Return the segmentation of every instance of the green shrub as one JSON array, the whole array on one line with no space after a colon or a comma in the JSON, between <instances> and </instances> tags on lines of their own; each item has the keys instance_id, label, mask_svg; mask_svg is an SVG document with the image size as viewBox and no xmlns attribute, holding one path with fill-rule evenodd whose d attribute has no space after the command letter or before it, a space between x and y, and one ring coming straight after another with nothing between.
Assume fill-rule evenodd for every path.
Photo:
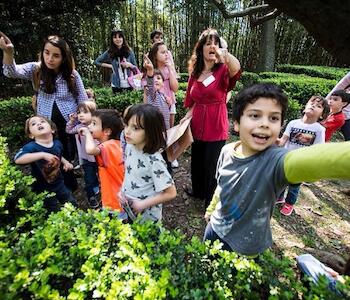
<instances>
[{"instance_id":1,"label":"green shrub","mask_svg":"<svg viewBox=\"0 0 350 300\"><path fill-rule=\"evenodd\" d=\"M189 243L179 231L169 231L151 222L144 224L122 224L120 220L110 216L106 211L82 211L68 204L58 213L51 213L47 218L42 206L43 194L37 195L31 192L30 185L33 179L23 175L17 168L11 165L6 153L4 139L0 137L0 292L2 299L154 299L296 299L304 294L306 299L340 299L338 295L325 289L323 285L312 285L308 291L293 271L294 262L286 258L276 256L270 251L264 252L256 261L239 256L235 253L220 250L221 246L218 242L204 244L195 237ZM339 284L339 289L344 295L349 292L350 279L347 277L344 285Z\"/></svg>"},{"instance_id":2,"label":"green shrub","mask_svg":"<svg viewBox=\"0 0 350 300\"><path fill-rule=\"evenodd\" d=\"M323 66L311 66L295 65L283 64L277 66L276 71L280 72L298 74L303 74L308 75L314 77L318 77L327 79L331 79L339 81L341 78L349 72L349 70L344 68L329 67Z\"/></svg>"},{"instance_id":3,"label":"green shrub","mask_svg":"<svg viewBox=\"0 0 350 300\"><path fill-rule=\"evenodd\" d=\"M296 76L292 75L293 76L281 76L262 78L258 81L261 83L271 83L279 85L286 93L288 97L298 101L299 103L304 105L309 99L313 95L320 95L325 97L328 93L334 86L337 83L336 80L329 80L321 78L312 77L304 75L300 75Z\"/></svg>"}]
</instances>

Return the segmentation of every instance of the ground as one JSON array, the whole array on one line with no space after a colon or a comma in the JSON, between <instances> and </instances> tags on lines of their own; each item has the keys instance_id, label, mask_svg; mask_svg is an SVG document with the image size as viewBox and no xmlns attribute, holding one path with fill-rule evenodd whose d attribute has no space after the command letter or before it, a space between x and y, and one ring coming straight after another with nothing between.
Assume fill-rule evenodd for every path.
<instances>
[{"instance_id":1,"label":"ground","mask_svg":"<svg viewBox=\"0 0 350 300\"><path fill-rule=\"evenodd\" d=\"M346 259L350 252L350 197L341 191L350 189L350 181L330 180L325 180L310 184L303 184L301 190L299 198L292 215L287 217L280 214L278 207L275 209L272 221L273 240L274 240L273 250L278 253L282 252L292 258L301 253L311 253L328 264L339 270L343 262L342 257ZM163 224L167 229L180 229L189 239L193 236L202 238L206 224L204 218L205 207L202 201L189 197L183 190L183 185L190 182L190 154L186 151L179 159L179 168L174 170L174 178L178 193L176 199L164 205L163 216ZM80 190L74 193L82 209L87 207L84 193ZM84 186L81 169L76 172L79 177L79 185Z\"/></svg>"}]
</instances>

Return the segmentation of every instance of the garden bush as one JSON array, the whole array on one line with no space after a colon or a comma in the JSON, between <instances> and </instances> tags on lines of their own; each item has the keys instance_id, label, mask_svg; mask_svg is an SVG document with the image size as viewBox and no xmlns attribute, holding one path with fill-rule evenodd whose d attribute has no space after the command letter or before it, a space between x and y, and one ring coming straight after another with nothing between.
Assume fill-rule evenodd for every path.
<instances>
[{"instance_id":1,"label":"garden bush","mask_svg":"<svg viewBox=\"0 0 350 300\"><path fill-rule=\"evenodd\" d=\"M240 81L238 81L232 95L235 96L239 90L255 83L263 82L276 84L281 86L289 97L289 101L290 105L287 114L287 120L298 118L300 115L300 111L310 97L317 94L324 96L333 88L337 81L303 75L298 75L286 73L270 72L266 72L258 74L249 72L243 72ZM19 97L0 101L0 113L2 117L0 121L0 134L7 137L11 149L16 149L25 142L26 138L24 134L24 123L26 118L32 115L31 102L31 97ZM97 99L97 104L99 108L113 108L122 112L128 105L143 102L143 91L135 91L113 95L110 87L95 87L95 91ZM185 95L187 86L187 82L180 82L178 91L176 94L177 105L176 124L183 117L186 111L183 107L183 102ZM232 102L229 102L228 110L230 114ZM182 73L181 76L186 78L186 73Z\"/></svg>"},{"instance_id":2,"label":"garden bush","mask_svg":"<svg viewBox=\"0 0 350 300\"><path fill-rule=\"evenodd\" d=\"M343 76L349 72L349 69L332 67L320 66L313 66L295 65L283 64L277 66L276 69L277 72L291 73L296 74L303 74L308 75L314 77L318 77L327 79L331 79L339 81Z\"/></svg>"},{"instance_id":3,"label":"garden bush","mask_svg":"<svg viewBox=\"0 0 350 300\"><path fill-rule=\"evenodd\" d=\"M204 244L196 237L189 241L178 231L169 231L154 223L141 224L137 222L133 224L124 224L107 213L92 210L82 211L68 204L58 213L52 213L47 217L42 206L43 194L37 195L31 192L30 185L33 179L24 175L7 159L5 140L0 137L0 183L1 187L0 206L0 289L1 299L198 299L296 299L302 295L307 299L342 299L339 295L333 293L322 286L311 284L311 289L306 289L293 270L294 262L284 257L278 257L268 250L256 260L248 259L229 252L220 250L221 245L217 242L212 245L208 243ZM346 294L350 279L338 287L341 291Z\"/></svg>"}]
</instances>

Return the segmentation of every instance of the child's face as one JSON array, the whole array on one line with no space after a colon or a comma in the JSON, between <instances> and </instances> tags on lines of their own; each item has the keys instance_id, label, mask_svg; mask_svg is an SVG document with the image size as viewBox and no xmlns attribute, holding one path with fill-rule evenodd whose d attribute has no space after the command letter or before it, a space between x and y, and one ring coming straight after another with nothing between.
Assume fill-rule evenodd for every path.
<instances>
[{"instance_id":1,"label":"child's face","mask_svg":"<svg viewBox=\"0 0 350 300\"><path fill-rule=\"evenodd\" d=\"M91 121L91 122L88 126L88 128L91 133L93 138L99 141L104 141L104 133L102 127L102 123L101 119L95 116L92 116Z\"/></svg>"},{"instance_id":2,"label":"child's face","mask_svg":"<svg viewBox=\"0 0 350 300\"><path fill-rule=\"evenodd\" d=\"M342 101L342 98L339 96L330 96L330 99L328 100L328 104L330 108L330 111L335 113L336 112L340 112L343 108L343 107L347 105L347 103Z\"/></svg>"},{"instance_id":3,"label":"child's face","mask_svg":"<svg viewBox=\"0 0 350 300\"><path fill-rule=\"evenodd\" d=\"M137 122L136 116L134 115L129 119L128 123L125 127L124 131L125 135L125 139L128 144L133 144L137 148L140 150L143 150L146 141L145 138L145 130L140 127Z\"/></svg>"},{"instance_id":4,"label":"child's face","mask_svg":"<svg viewBox=\"0 0 350 300\"><path fill-rule=\"evenodd\" d=\"M240 124L236 120L234 123L234 127L235 131L239 132L242 147L241 151L243 155L247 157L253 155L266 149L276 142L281 129L282 111L282 107L275 99L269 98L260 98L253 103L248 104L244 110L243 114L240 118Z\"/></svg>"},{"instance_id":5,"label":"child's face","mask_svg":"<svg viewBox=\"0 0 350 300\"><path fill-rule=\"evenodd\" d=\"M157 63L163 63L163 64L167 61L168 57L168 50L166 45L163 45L159 46L156 57Z\"/></svg>"},{"instance_id":6,"label":"child's face","mask_svg":"<svg viewBox=\"0 0 350 300\"><path fill-rule=\"evenodd\" d=\"M163 35L161 34L156 34L153 39L153 43L163 42Z\"/></svg>"},{"instance_id":7,"label":"child's face","mask_svg":"<svg viewBox=\"0 0 350 300\"><path fill-rule=\"evenodd\" d=\"M162 88L164 84L163 79L161 75L158 74L154 76L154 86L157 91L161 89Z\"/></svg>"},{"instance_id":8,"label":"child's face","mask_svg":"<svg viewBox=\"0 0 350 300\"><path fill-rule=\"evenodd\" d=\"M44 47L43 54L44 62L47 68L56 71L58 71L62 63L62 54L60 48L54 46L49 42L47 42Z\"/></svg>"},{"instance_id":9,"label":"child's face","mask_svg":"<svg viewBox=\"0 0 350 300\"><path fill-rule=\"evenodd\" d=\"M307 103L303 112L304 112L305 115L310 118L313 118L315 122L316 122L321 119L323 112L324 108L321 101L317 98L311 98Z\"/></svg>"},{"instance_id":10,"label":"child's face","mask_svg":"<svg viewBox=\"0 0 350 300\"><path fill-rule=\"evenodd\" d=\"M91 112L89 111L79 110L77 114L78 118L78 121L83 124L86 125L90 124L92 119Z\"/></svg>"},{"instance_id":11,"label":"child's face","mask_svg":"<svg viewBox=\"0 0 350 300\"><path fill-rule=\"evenodd\" d=\"M52 130L51 125L43 118L35 116L36 117L32 117L29 121L29 126L28 126L30 135L29 133L30 138L35 138L33 139L47 135L51 135L54 134L54 130Z\"/></svg>"}]
</instances>

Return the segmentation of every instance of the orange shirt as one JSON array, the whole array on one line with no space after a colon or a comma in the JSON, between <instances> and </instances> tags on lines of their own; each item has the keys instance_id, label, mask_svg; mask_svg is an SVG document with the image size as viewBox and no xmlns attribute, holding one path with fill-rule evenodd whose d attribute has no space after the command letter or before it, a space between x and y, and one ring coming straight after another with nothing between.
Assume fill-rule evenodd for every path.
<instances>
[{"instance_id":1,"label":"orange shirt","mask_svg":"<svg viewBox=\"0 0 350 300\"><path fill-rule=\"evenodd\" d=\"M119 140L115 140L111 139L98 145L101 154L95 157L97 161L100 180L102 205L104 209L105 208L119 211L123 211L120 202L118 195L124 178L124 167L122 155L122 151Z\"/></svg>"}]
</instances>

